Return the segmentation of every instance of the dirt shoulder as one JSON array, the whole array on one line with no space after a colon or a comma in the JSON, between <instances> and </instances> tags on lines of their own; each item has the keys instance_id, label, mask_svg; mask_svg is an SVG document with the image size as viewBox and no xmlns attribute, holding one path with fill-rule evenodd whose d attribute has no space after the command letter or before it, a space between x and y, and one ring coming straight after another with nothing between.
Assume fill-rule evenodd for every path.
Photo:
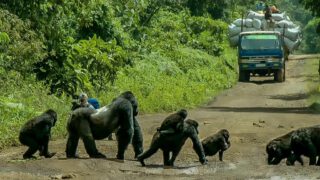
<instances>
[{"instance_id":1,"label":"dirt shoulder","mask_svg":"<svg viewBox=\"0 0 320 180\"><path fill-rule=\"evenodd\" d=\"M218 161L218 156L208 157L209 165L201 166L189 140L176 160L176 168L166 169L162 167L162 155L160 151L146 161L147 167L142 167L138 162L134 161L132 147L127 150L125 163L120 163L114 160L116 152L116 141L97 141L99 150L110 158L106 160L87 158L82 142L80 142L79 154L83 159L65 159L65 139L50 142L50 149L58 154L51 159L22 160L22 155L26 148L22 146L6 149L0 153L0 179L60 179L64 178L83 179L168 179L264 179L320 179L319 167L302 166L298 165L291 167L286 166L284 162L276 166L268 166L266 160L265 145L272 139L296 128L320 124L319 115L310 111L308 98L311 87L319 83L318 66L318 61L315 56L292 56L287 65L287 80L283 83L274 83L271 78L252 78L253 82L245 83L239 83L231 89L227 90L219 95L211 102L198 108L189 111L189 117L200 122L200 137L203 138L223 128L228 129L231 134L231 148L225 152L224 162ZM148 147L153 134L160 123L168 114L150 114L139 116L144 136L144 148Z\"/></svg>"}]
</instances>

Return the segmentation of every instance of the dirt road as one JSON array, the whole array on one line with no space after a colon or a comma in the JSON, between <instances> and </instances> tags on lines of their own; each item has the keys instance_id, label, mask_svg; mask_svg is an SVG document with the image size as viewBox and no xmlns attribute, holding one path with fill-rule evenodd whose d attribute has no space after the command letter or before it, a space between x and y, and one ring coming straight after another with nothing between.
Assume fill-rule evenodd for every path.
<instances>
[{"instance_id":1,"label":"dirt road","mask_svg":"<svg viewBox=\"0 0 320 180\"><path fill-rule=\"evenodd\" d=\"M83 179L210 179L320 179L320 167L301 166L297 164L293 167L287 167L283 161L280 165L272 166L267 165L266 160L265 145L272 139L296 128L313 125L320 124L319 115L313 113L307 108L309 104L308 100L310 88L319 83L318 70L318 63L313 56L295 56L287 63L287 80L283 83L274 83L271 78L253 78L253 82L245 83L239 83L234 87L222 93L211 102L196 109L190 110L189 117L198 120L200 124L200 137L204 138L222 128L228 129L231 134L231 148L224 154L224 162L219 162L217 156L209 157L209 165L201 166L192 148L191 141L188 141L177 159L175 168L167 169L162 168L162 152L158 152L152 157L146 160L147 167L142 167L138 162L133 160L133 152L131 146L126 154L126 160L123 164L112 159L105 160L84 158L80 159L65 159L64 151L66 140L59 140L50 142L50 149L59 153L51 159L22 160L22 154L26 148L22 147L9 148L0 153L0 179L60 179L64 178ZM159 124L169 114L151 114L138 116L143 129L145 148L149 146L152 135ZM116 151L116 142L104 140L98 142L98 148L110 158L114 158ZM81 157L87 157L81 141L79 153ZM309 159L304 159L306 163Z\"/></svg>"}]
</instances>

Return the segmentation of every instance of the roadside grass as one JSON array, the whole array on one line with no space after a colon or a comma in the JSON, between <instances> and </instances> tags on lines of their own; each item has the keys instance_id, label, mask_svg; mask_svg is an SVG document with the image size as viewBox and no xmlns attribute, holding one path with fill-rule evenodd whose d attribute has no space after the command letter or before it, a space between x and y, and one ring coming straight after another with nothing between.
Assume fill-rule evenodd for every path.
<instances>
[{"instance_id":1,"label":"roadside grass","mask_svg":"<svg viewBox=\"0 0 320 180\"><path fill-rule=\"evenodd\" d=\"M309 79L308 87L310 94L309 98L308 99L308 103L310 104L310 108L314 111L318 113L320 113L320 75L318 74L320 59L319 57L317 60L307 61L306 68L307 71L312 71L315 75L311 77L310 81Z\"/></svg>"}]
</instances>

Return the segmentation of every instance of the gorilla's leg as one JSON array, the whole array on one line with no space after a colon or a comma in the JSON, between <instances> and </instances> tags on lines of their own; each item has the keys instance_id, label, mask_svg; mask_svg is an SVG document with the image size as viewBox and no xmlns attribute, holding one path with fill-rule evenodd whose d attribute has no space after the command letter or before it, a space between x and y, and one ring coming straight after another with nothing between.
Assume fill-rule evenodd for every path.
<instances>
[{"instance_id":1,"label":"gorilla's leg","mask_svg":"<svg viewBox=\"0 0 320 180\"><path fill-rule=\"evenodd\" d=\"M169 163L170 155L170 151L164 150L163 151L163 160L164 166L170 166L170 161Z\"/></svg>"},{"instance_id":2,"label":"gorilla's leg","mask_svg":"<svg viewBox=\"0 0 320 180\"><path fill-rule=\"evenodd\" d=\"M78 158L78 155L77 157L76 152L79 140L79 135L78 135L75 133L69 132L69 134L66 147L66 154L67 158Z\"/></svg>"},{"instance_id":3,"label":"gorilla's leg","mask_svg":"<svg viewBox=\"0 0 320 180\"><path fill-rule=\"evenodd\" d=\"M117 132L118 146L117 159L122 160L124 160L124 153L128 146L132 140L134 131L134 127L132 113L132 109L130 108L131 109L124 110L121 112L120 123L120 127Z\"/></svg>"},{"instance_id":4,"label":"gorilla's leg","mask_svg":"<svg viewBox=\"0 0 320 180\"><path fill-rule=\"evenodd\" d=\"M28 136L28 135L23 134L19 136L19 139L21 143L29 147L27 151L23 154L23 158L25 159L34 158L36 157L32 155L39 149L39 145L37 141L33 138Z\"/></svg>"},{"instance_id":5,"label":"gorilla's leg","mask_svg":"<svg viewBox=\"0 0 320 180\"><path fill-rule=\"evenodd\" d=\"M135 154L135 158L137 158L137 156L143 152L143 137L141 129L138 122L135 117L133 118L134 122L134 133L132 141L132 143L134 150Z\"/></svg>"},{"instance_id":6,"label":"gorilla's leg","mask_svg":"<svg viewBox=\"0 0 320 180\"><path fill-rule=\"evenodd\" d=\"M171 166L174 166L174 162L180 151L182 147L177 147L176 149L172 151L172 156L169 162L170 167Z\"/></svg>"},{"instance_id":7,"label":"gorilla's leg","mask_svg":"<svg viewBox=\"0 0 320 180\"><path fill-rule=\"evenodd\" d=\"M223 161L223 151L221 149L219 152L219 160L222 161Z\"/></svg>"},{"instance_id":8,"label":"gorilla's leg","mask_svg":"<svg viewBox=\"0 0 320 180\"><path fill-rule=\"evenodd\" d=\"M53 157L56 153L49 153L48 149L48 145L50 137L49 135L45 136L41 141L42 141L40 145L39 152L40 150L40 156L44 156L45 158L49 158Z\"/></svg>"},{"instance_id":9,"label":"gorilla's leg","mask_svg":"<svg viewBox=\"0 0 320 180\"><path fill-rule=\"evenodd\" d=\"M320 166L320 156L318 156L318 159L316 165L319 166Z\"/></svg>"},{"instance_id":10,"label":"gorilla's leg","mask_svg":"<svg viewBox=\"0 0 320 180\"><path fill-rule=\"evenodd\" d=\"M80 131L80 136L82 139L85 146L86 151L92 159L93 158L106 158L106 156L102 154L97 150L94 138L93 138L89 122L87 120L83 119L80 123L80 127L79 125Z\"/></svg>"},{"instance_id":11,"label":"gorilla's leg","mask_svg":"<svg viewBox=\"0 0 320 180\"><path fill-rule=\"evenodd\" d=\"M139 155L138 156L137 158L140 162L142 166L145 166L144 159L147 159L148 158L157 152L159 148L156 144L151 144L150 148L146 151L143 153Z\"/></svg>"}]
</instances>

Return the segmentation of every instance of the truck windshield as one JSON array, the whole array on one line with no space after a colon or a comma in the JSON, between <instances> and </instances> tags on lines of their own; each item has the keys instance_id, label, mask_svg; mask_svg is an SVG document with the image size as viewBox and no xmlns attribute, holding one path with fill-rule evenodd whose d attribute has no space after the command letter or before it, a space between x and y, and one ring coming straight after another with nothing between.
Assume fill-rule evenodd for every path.
<instances>
[{"instance_id":1,"label":"truck windshield","mask_svg":"<svg viewBox=\"0 0 320 180\"><path fill-rule=\"evenodd\" d=\"M269 34L247 34L249 35L244 35L241 37L240 46L241 44L241 49L246 50L260 50L275 49L279 49L280 47L280 42L277 35Z\"/></svg>"}]
</instances>

